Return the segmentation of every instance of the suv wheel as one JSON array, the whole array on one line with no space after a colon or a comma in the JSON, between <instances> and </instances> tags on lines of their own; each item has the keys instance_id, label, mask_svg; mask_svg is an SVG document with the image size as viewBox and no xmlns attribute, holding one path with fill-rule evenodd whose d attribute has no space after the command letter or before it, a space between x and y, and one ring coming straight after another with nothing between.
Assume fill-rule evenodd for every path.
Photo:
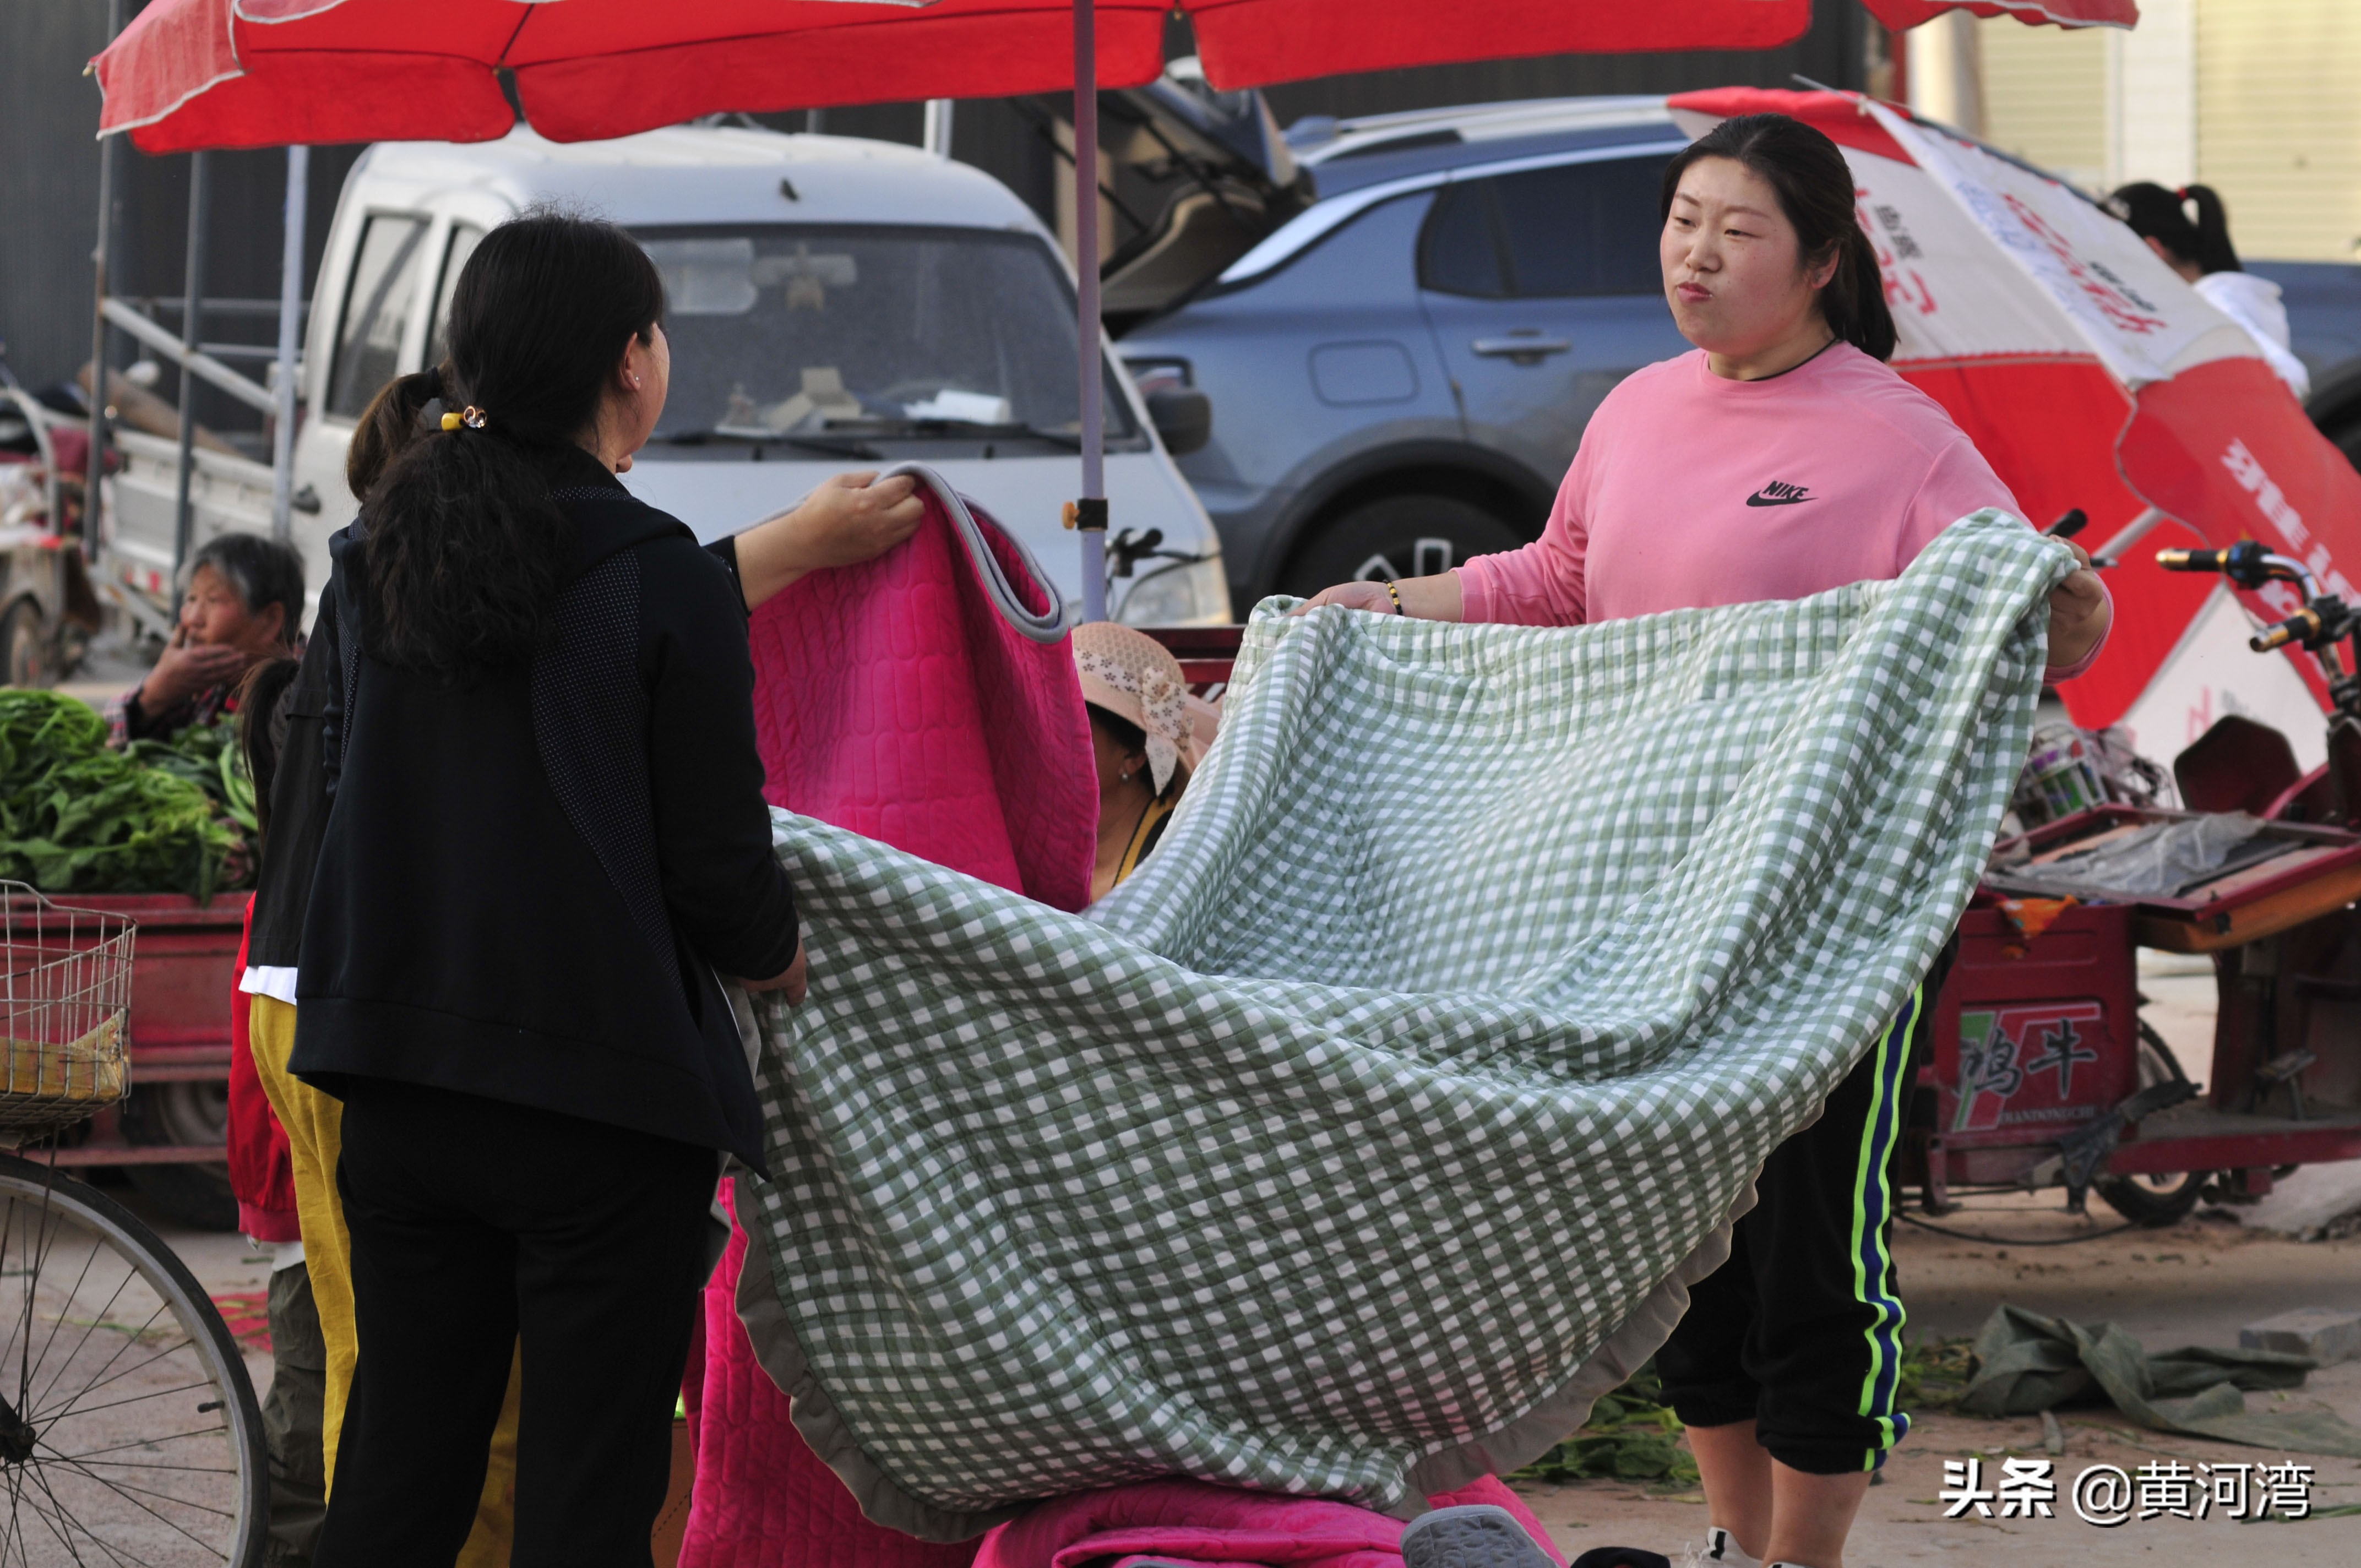
<instances>
[{"instance_id":1,"label":"suv wheel","mask_svg":"<svg viewBox=\"0 0 2361 1568\"><path fill-rule=\"evenodd\" d=\"M1409 494L1364 503L1330 521L1302 545L1280 575L1275 592L1307 597L1342 581L1394 579L1435 575L1462 564L1471 556L1519 548L1526 539L1489 511L1463 499L1429 494Z\"/></svg>"}]
</instances>

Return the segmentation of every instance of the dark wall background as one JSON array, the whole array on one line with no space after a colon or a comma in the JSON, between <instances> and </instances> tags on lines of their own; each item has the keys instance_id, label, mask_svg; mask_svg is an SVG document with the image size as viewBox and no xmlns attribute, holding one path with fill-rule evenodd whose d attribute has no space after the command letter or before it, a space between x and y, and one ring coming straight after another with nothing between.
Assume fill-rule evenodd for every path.
<instances>
[{"instance_id":1,"label":"dark wall background","mask_svg":"<svg viewBox=\"0 0 2361 1568\"><path fill-rule=\"evenodd\" d=\"M0 334L15 373L33 387L70 378L90 358L91 260L98 223L97 86L81 71L106 40L107 0L44 0L0 7ZM1268 95L1281 125L1309 114L1356 115L1453 104L1575 94L1664 93L1713 85L1789 86L1794 72L1841 88L1864 85L1872 23L1851 0L1820 0L1811 31L1794 46L1769 51L1538 58L1324 78L1272 87ZM210 154L209 295L261 299L277 295L286 159L280 150ZM126 143L117 156L114 286L121 295L178 296L185 265L189 158L144 156ZM954 155L997 176L1052 222L1056 184L1066 175L1033 120L1005 101L962 102L954 120ZM311 161L305 284L308 295L343 180L359 148L315 148ZM826 110L827 132L918 143L921 108L904 104ZM266 343L276 332L270 318L220 317L204 327L209 343ZM256 423L242 407L201 387L198 417L226 431ZM804 114L759 115L776 129L805 129ZM1175 21L1168 47L1176 55L1191 49L1186 22ZM170 372L158 390L174 393Z\"/></svg>"}]
</instances>

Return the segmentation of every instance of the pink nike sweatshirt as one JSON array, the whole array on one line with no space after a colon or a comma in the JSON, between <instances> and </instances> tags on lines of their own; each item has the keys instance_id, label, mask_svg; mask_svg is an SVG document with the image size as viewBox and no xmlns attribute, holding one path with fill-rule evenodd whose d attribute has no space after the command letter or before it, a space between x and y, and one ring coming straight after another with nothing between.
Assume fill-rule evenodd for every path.
<instances>
[{"instance_id":1,"label":"pink nike sweatshirt","mask_svg":"<svg viewBox=\"0 0 2361 1568\"><path fill-rule=\"evenodd\" d=\"M1839 342L1786 374L1750 382L1713 376L1702 349L1644 367L1622 380L1594 412L1539 541L1516 551L1476 557L1458 568L1465 620L1563 625L1745 602L1801 598L1853 582L1896 577L1931 539L1958 519L1987 506L2022 516L2010 491L1939 404L1872 356ZM2081 674L2098 656L2096 650L2074 666L2049 670L2052 682Z\"/></svg>"}]
</instances>

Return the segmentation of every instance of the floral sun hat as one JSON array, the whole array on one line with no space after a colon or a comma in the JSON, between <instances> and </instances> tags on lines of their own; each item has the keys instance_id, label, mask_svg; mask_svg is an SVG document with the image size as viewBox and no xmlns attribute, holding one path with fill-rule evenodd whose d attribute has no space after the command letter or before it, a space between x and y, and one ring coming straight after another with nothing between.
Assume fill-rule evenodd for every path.
<instances>
[{"instance_id":1,"label":"floral sun hat","mask_svg":"<svg viewBox=\"0 0 2361 1568\"><path fill-rule=\"evenodd\" d=\"M1076 627L1071 636L1084 700L1137 726L1144 735L1154 792L1160 796L1191 745L1192 723L1187 707L1188 688L1179 661L1166 647L1137 630L1109 621L1091 621Z\"/></svg>"}]
</instances>

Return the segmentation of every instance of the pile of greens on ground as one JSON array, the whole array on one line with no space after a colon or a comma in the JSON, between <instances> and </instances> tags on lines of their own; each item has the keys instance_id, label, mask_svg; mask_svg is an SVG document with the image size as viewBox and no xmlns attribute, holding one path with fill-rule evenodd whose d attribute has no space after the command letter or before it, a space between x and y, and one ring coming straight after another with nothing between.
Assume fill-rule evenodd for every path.
<instances>
[{"instance_id":1,"label":"pile of greens on ground","mask_svg":"<svg viewBox=\"0 0 2361 1568\"><path fill-rule=\"evenodd\" d=\"M52 692L0 687L0 875L52 893L180 892L206 900L218 888L237 884L246 872L246 833L251 830L252 790L236 759L228 723L202 728L171 743L140 742L128 752L106 749L107 725L89 706Z\"/></svg>"},{"instance_id":2,"label":"pile of greens on ground","mask_svg":"<svg viewBox=\"0 0 2361 1568\"><path fill-rule=\"evenodd\" d=\"M1971 1337L1927 1338L1905 1346L1897 1384L1896 1401L1905 1410L1953 1409L1978 1368Z\"/></svg>"},{"instance_id":3,"label":"pile of greens on ground","mask_svg":"<svg viewBox=\"0 0 2361 1568\"><path fill-rule=\"evenodd\" d=\"M1644 1483L1662 1490L1693 1490L1700 1479L1693 1455L1678 1442L1685 1427L1662 1399L1661 1385L1651 1361L1620 1387L1598 1399L1585 1426L1510 1478L1559 1482L1599 1478Z\"/></svg>"}]
</instances>

